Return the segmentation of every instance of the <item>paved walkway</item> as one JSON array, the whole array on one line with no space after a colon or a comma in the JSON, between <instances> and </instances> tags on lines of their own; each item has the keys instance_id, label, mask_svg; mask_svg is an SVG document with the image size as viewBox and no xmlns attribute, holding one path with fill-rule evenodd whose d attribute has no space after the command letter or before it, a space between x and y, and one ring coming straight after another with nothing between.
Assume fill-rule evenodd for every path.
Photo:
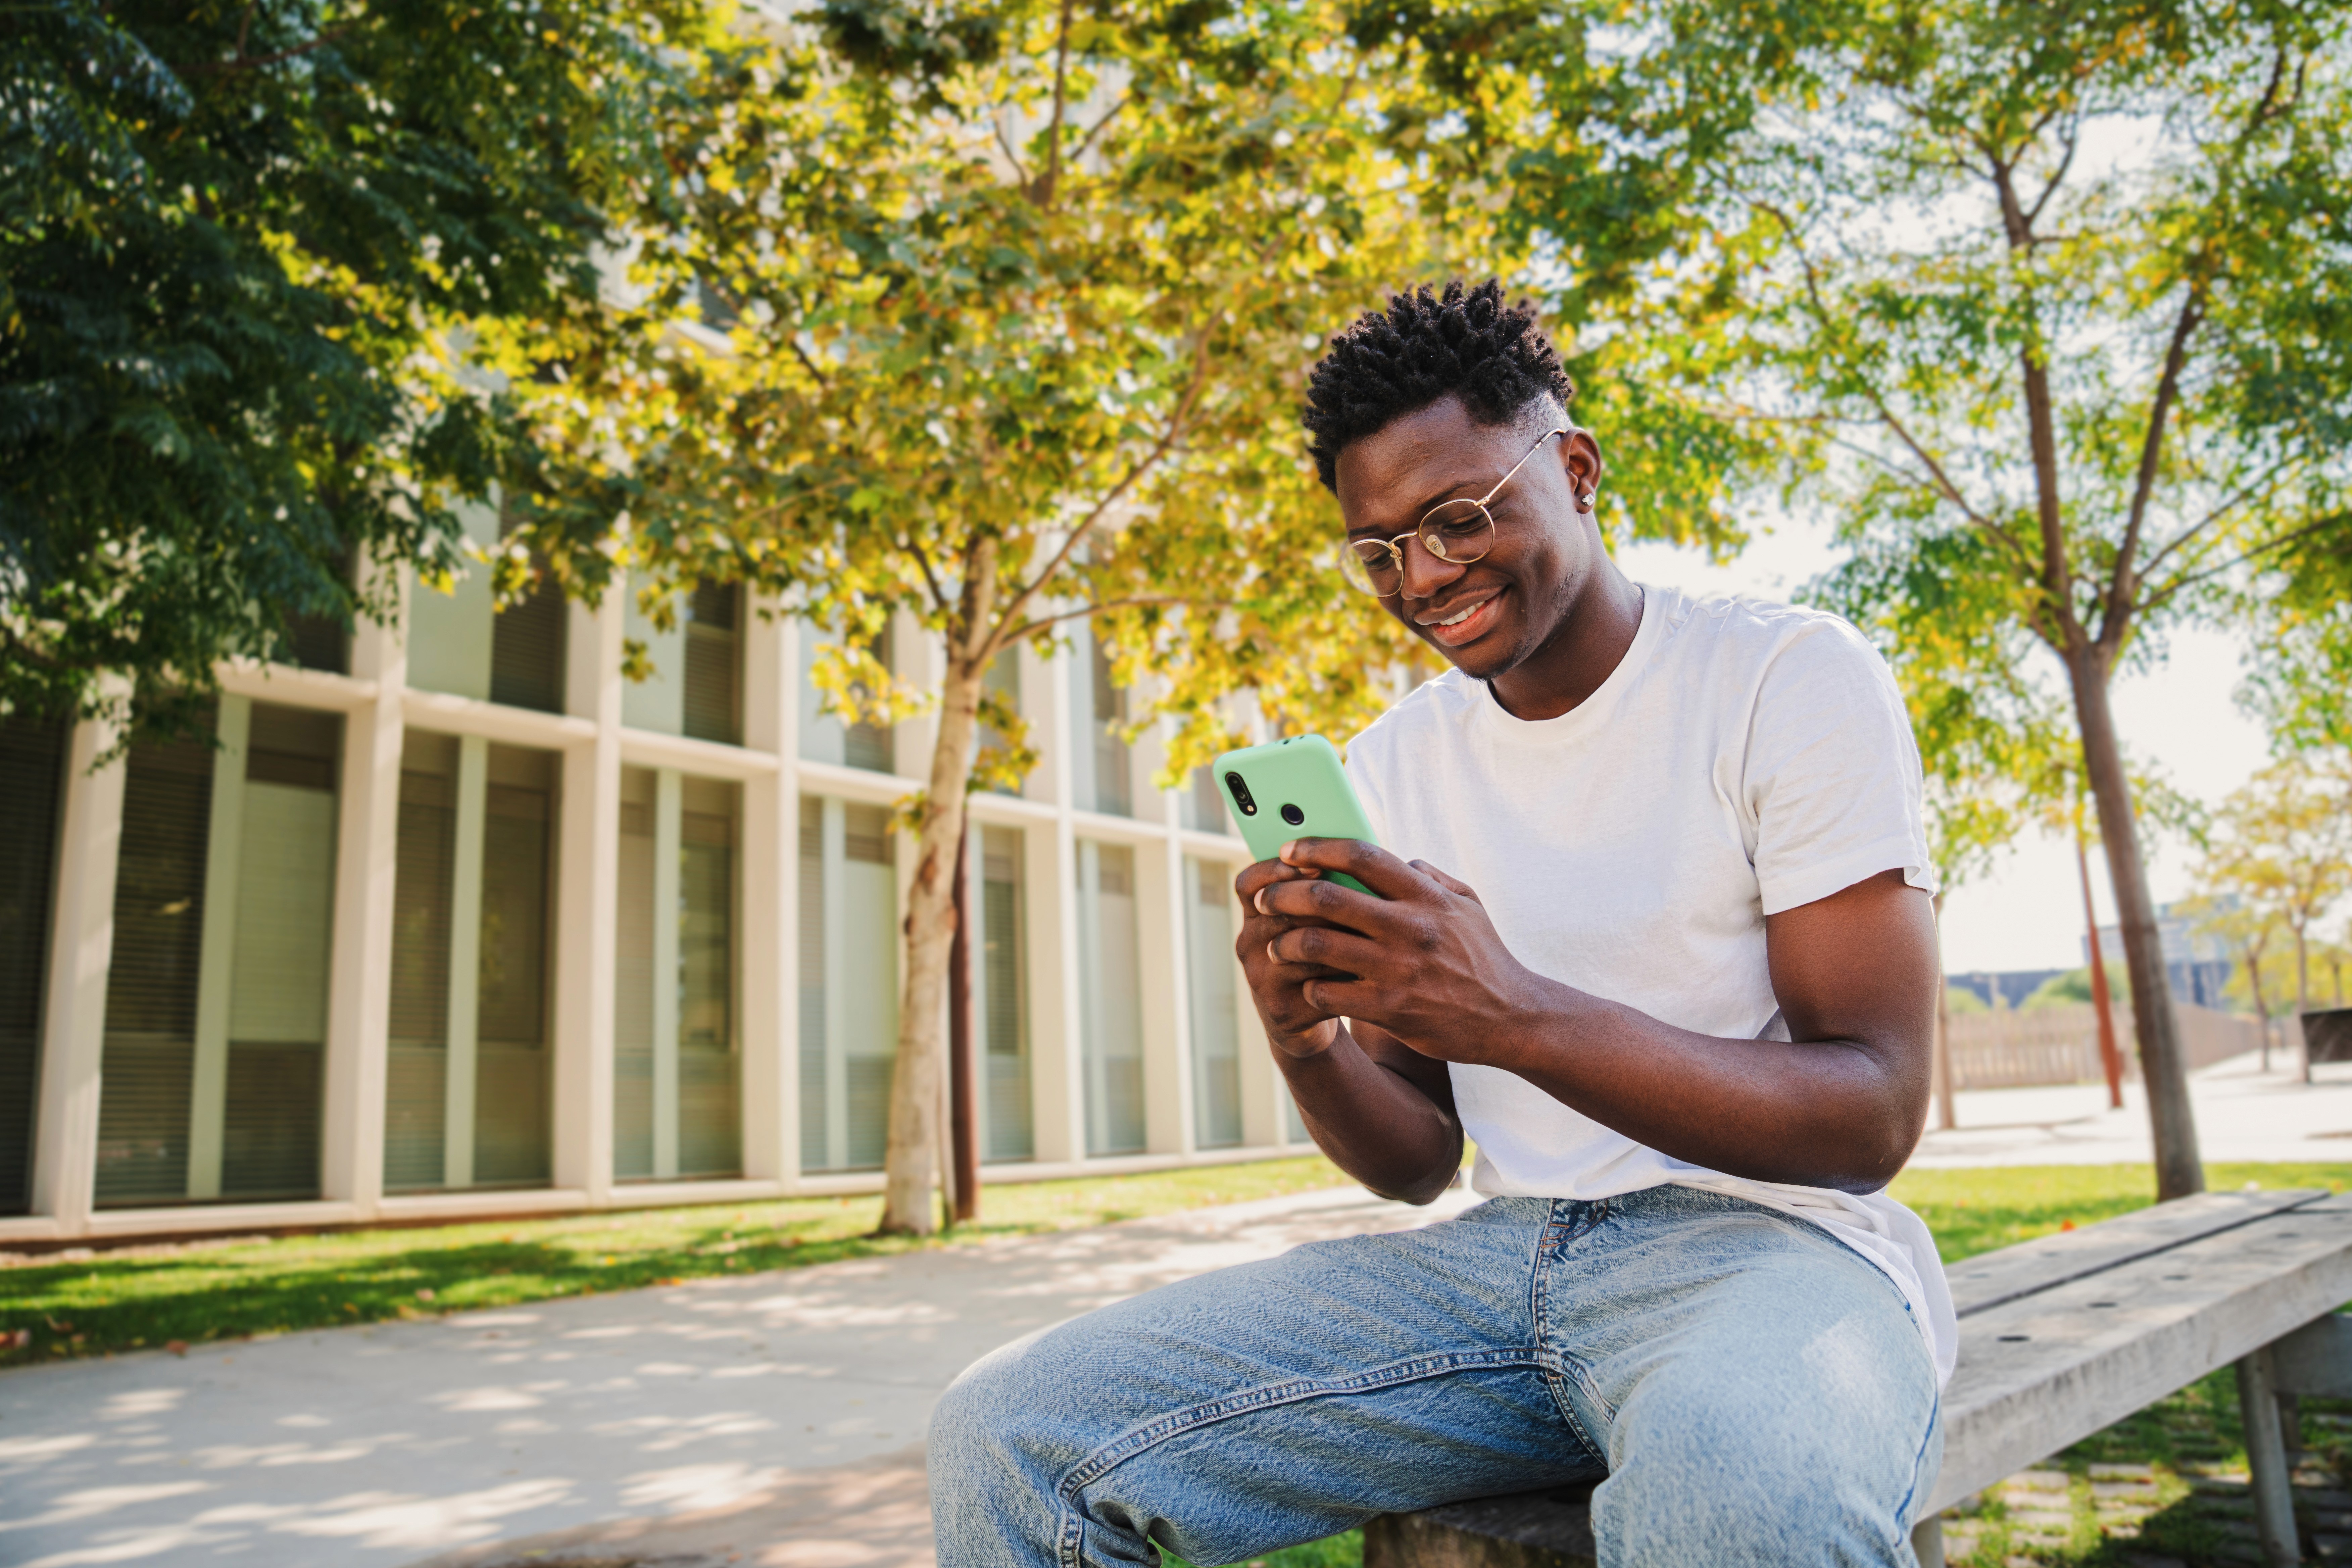
<instances>
[{"instance_id":1,"label":"paved walkway","mask_svg":"<svg viewBox=\"0 0 2352 1568\"><path fill-rule=\"evenodd\" d=\"M325 1331L195 1349L184 1359L153 1352L0 1373L0 1563L42 1568L85 1564L404 1565L437 1552L554 1531L567 1540L638 1538L648 1517L667 1516L660 1550L819 1568L919 1568L930 1561L919 1447L932 1403L957 1372L988 1350L1067 1316L1208 1269L1270 1256L1309 1239L1411 1227L1466 1207L1463 1191L1419 1211L1346 1188L1085 1230L418 1321Z\"/></svg>"},{"instance_id":2,"label":"paved walkway","mask_svg":"<svg viewBox=\"0 0 2352 1568\"><path fill-rule=\"evenodd\" d=\"M1956 1130L1929 1132L1909 1163L1916 1168L2028 1164L2152 1163L2153 1154L2145 1092L2138 1084L2126 1084L2123 1110L2110 1110L2104 1084L1975 1091L1956 1095ZM2202 1156L2209 1163L2263 1162L2352 1163L2352 1067L2329 1065L2316 1068L2316 1082L2306 1086L2283 1053L2273 1057L2273 1071L2261 1072L2259 1057L2252 1054L2218 1064L2192 1079L2192 1100Z\"/></svg>"},{"instance_id":3,"label":"paved walkway","mask_svg":"<svg viewBox=\"0 0 2352 1568\"><path fill-rule=\"evenodd\" d=\"M1412 1226L1466 1207L1466 1192L1416 1211L1348 1188L1081 1231L415 1322L307 1332L268 1342L25 1369L0 1375L0 1563L32 1568L139 1563L464 1568L538 1562L791 1564L791 1568L930 1568L919 1441L933 1401L957 1371L992 1347L1075 1313L1188 1276L1327 1237ZM1913 1163L1931 1166L2147 1161L2145 1105L2135 1089L2120 1113L2092 1086L1962 1094L1958 1131L1930 1135ZM2202 1074L2194 1089L2205 1154L2214 1160L2352 1162L2352 1068L2326 1068L2315 1087L2245 1058Z\"/></svg>"}]
</instances>

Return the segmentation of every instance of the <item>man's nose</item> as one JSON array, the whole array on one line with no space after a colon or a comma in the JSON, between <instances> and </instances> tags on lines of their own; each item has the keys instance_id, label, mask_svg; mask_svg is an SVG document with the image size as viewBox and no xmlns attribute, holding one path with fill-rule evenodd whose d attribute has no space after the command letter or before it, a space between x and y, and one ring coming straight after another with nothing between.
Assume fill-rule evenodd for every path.
<instances>
[{"instance_id":1,"label":"man's nose","mask_svg":"<svg viewBox=\"0 0 2352 1568\"><path fill-rule=\"evenodd\" d=\"M1408 538L1402 548L1402 590L1405 599L1428 599L1461 576L1466 568L1464 564L1446 561L1432 552L1418 533Z\"/></svg>"}]
</instances>

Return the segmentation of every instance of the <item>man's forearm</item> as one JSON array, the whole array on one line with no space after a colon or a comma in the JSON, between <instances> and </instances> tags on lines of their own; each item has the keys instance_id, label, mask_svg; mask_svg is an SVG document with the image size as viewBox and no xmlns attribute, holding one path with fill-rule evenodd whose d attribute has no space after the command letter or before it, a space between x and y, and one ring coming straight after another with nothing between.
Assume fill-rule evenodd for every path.
<instances>
[{"instance_id":1,"label":"man's forearm","mask_svg":"<svg viewBox=\"0 0 2352 1568\"><path fill-rule=\"evenodd\" d=\"M1461 1162L1462 1136L1458 1121L1417 1088L1373 1058L1343 1026L1329 1047L1306 1058L1274 1051L1294 1098L1318 1144L1343 1171L1380 1194L1418 1204L1430 1202L1446 1186Z\"/></svg>"},{"instance_id":2,"label":"man's forearm","mask_svg":"<svg viewBox=\"0 0 2352 1568\"><path fill-rule=\"evenodd\" d=\"M1925 1085L1910 1083L1903 1054L1853 1040L1722 1039L1675 1027L1639 1011L1554 984L1543 1003L1525 1013L1490 1064L1509 1070L1596 1121L1671 1156L1733 1175L1860 1192L1876 1190L1898 1171L1916 1142L1925 1116Z\"/></svg>"}]
</instances>

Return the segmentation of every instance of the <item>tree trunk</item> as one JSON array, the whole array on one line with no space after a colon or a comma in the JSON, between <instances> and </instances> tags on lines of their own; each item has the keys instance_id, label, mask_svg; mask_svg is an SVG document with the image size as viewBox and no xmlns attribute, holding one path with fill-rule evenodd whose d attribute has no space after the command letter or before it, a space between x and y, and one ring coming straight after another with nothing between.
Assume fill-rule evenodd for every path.
<instances>
[{"instance_id":1,"label":"tree trunk","mask_svg":"<svg viewBox=\"0 0 2352 1568\"><path fill-rule=\"evenodd\" d=\"M951 646L918 846L916 868L908 885L905 921L906 959L886 1150L886 1205L879 1229L884 1234L929 1235L940 1218L932 1194L940 1172L945 1013L950 952L954 936L953 868L966 821L966 789L977 729L976 713L985 670Z\"/></svg>"},{"instance_id":2,"label":"tree trunk","mask_svg":"<svg viewBox=\"0 0 2352 1568\"><path fill-rule=\"evenodd\" d=\"M2122 1109L2123 1066L2115 1032L2111 1000L2087 866L2086 852L2079 826L2074 837L2089 944L2088 961L2102 1064L2109 1090L2111 1109Z\"/></svg>"},{"instance_id":3,"label":"tree trunk","mask_svg":"<svg viewBox=\"0 0 2352 1568\"><path fill-rule=\"evenodd\" d=\"M2303 1081L2307 1084L2313 1081L2310 1048L2304 1016L2308 1011L2308 965L2306 927L2304 922L2294 926L2293 933L2295 941L2297 974L2295 1020L2297 1025Z\"/></svg>"},{"instance_id":4,"label":"tree trunk","mask_svg":"<svg viewBox=\"0 0 2352 1568\"><path fill-rule=\"evenodd\" d=\"M2079 642L2065 658L2119 919L2144 1079L2147 1087L2159 1202L2202 1192L2204 1177L2175 1013L2167 980L2154 907L2147 885L2126 774L2121 758L2102 661L2094 647Z\"/></svg>"},{"instance_id":5,"label":"tree trunk","mask_svg":"<svg viewBox=\"0 0 2352 1568\"><path fill-rule=\"evenodd\" d=\"M2261 1071L2265 1075L2271 1068L2271 1045L2270 1016L2262 985L2259 964L2265 944L2249 944L2245 950L2251 995L2257 1012L2261 1036Z\"/></svg>"}]
</instances>

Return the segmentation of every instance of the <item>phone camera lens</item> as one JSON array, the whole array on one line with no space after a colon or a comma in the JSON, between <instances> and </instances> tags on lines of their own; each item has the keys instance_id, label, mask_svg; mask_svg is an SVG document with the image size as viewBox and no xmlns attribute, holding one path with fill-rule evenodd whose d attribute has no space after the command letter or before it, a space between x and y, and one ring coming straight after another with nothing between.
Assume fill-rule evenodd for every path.
<instances>
[{"instance_id":1,"label":"phone camera lens","mask_svg":"<svg viewBox=\"0 0 2352 1568\"><path fill-rule=\"evenodd\" d=\"M1258 809L1242 776L1236 772L1228 772L1225 779L1236 805L1244 816L1255 816Z\"/></svg>"},{"instance_id":2,"label":"phone camera lens","mask_svg":"<svg viewBox=\"0 0 2352 1568\"><path fill-rule=\"evenodd\" d=\"M1280 807L1279 813L1285 822L1293 826L1302 826L1304 822L1304 811L1294 804L1286 804Z\"/></svg>"}]
</instances>

